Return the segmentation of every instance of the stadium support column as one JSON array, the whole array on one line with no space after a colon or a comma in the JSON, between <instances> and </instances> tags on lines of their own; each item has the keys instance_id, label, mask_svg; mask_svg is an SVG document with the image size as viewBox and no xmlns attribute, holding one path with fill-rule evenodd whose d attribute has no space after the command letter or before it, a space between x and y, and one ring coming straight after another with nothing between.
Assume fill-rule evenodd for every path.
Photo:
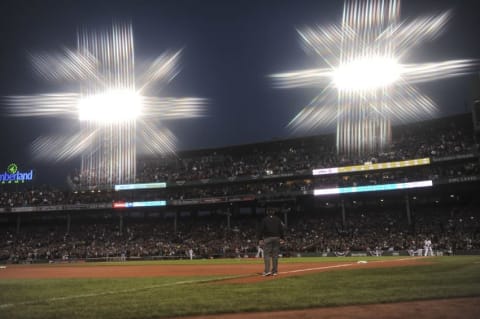
<instances>
[{"instance_id":1,"label":"stadium support column","mask_svg":"<svg viewBox=\"0 0 480 319\"><path fill-rule=\"evenodd\" d=\"M68 235L70 233L71 225L71 215L69 212L67 215L67 231Z\"/></svg>"},{"instance_id":2,"label":"stadium support column","mask_svg":"<svg viewBox=\"0 0 480 319\"><path fill-rule=\"evenodd\" d=\"M174 219L174 234L178 233L177 232L177 226L178 212L179 211L175 210Z\"/></svg>"},{"instance_id":3,"label":"stadium support column","mask_svg":"<svg viewBox=\"0 0 480 319\"><path fill-rule=\"evenodd\" d=\"M405 196L405 201L406 213L407 217L408 225L411 225L411 215L409 199L408 192Z\"/></svg>"},{"instance_id":4,"label":"stadium support column","mask_svg":"<svg viewBox=\"0 0 480 319\"><path fill-rule=\"evenodd\" d=\"M21 221L21 217L20 213L17 213L16 229L16 234L18 235L20 232Z\"/></svg>"},{"instance_id":5,"label":"stadium support column","mask_svg":"<svg viewBox=\"0 0 480 319\"><path fill-rule=\"evenodd\" d=\"M227 221L227 230L230 230L231 228L231 218L232 212L231 214L231 209L229 208L226 213Z\"/></svg>"},{"instance_id":6,"label":"stadium support column","mask_svg":"<svg viewBox=\"0 0 480 319\"><path fill-rule=\"evenodd\" d=\"M341 205L342 221L342 225L345 225L346 223L346 219L345 206L343 198L341 201Z\"/></svg>"},{"instance_id":7,"label":"stadium support column","mask_svg":"<svg viewBox=\"0 0 480 319\"><path fill-rule=\"evenodd\" d=\"M119 213L119 229L120 235L123 235L123 213L121 210Z\"/></svg>"},{"instance_id":8,"label":"stadium support column","mask_svg":"<svg viewBox=\"0 0 480 319\"><path fill-rule=\"evenodd\" d=\"M229 205L225 211L226 219L227 230L230 230L231 228L231 216L234 214L238 214L239 207L231 202L230 201Z\"/></svg>"},{"instance_id":9,"label":"stadium support column","mask_svg":"<svg viewBox=\"0 0 480 319\"><path fill-rule=\"evenodd\" d=\"M474 130L474 141L477 145L480 141L479 137L480 135L480 93L476 93L477 95L473 102L472 115L473 124ZM479 84L477 90L480 90L480 86Z\"/></svg>"}]
</instances>

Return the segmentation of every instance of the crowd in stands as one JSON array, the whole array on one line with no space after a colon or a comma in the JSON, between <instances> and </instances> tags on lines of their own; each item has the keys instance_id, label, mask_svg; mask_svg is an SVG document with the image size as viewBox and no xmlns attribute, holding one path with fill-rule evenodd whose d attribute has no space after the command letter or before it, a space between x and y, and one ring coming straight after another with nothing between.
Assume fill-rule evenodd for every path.
<instances>
[{"instance_id":1,"label":"crowd in stands","mask_svg":"<svg viewBox=\"0 0 480 319\"><path fill-rule=\"evenodd\" d=\"M211 151L187 153L176 156L166 156L160 160L144 160L139 167L138 182L164 181L169 182L180 180L192 181L204 179L226 179L230 177L279 175L287 173L300 174L313 169L363 164L367 162L377 163L428 157L442 157L459 155L478 151L478 146L474 141L471 125L466 125L462 122L448 121L437 121L439 122L413 124L397 127L390 149L374 154L368 154L361 157L353 155L345 156L338 155L335 150L334 137L329 135L286 141L242 146Z\"/></svg>"},{"instance_id":2,"label":"crowd in stands","mask_svg":"<svg viewBox=\"0 0 480 319\"><path fill-rule=\"evenodd\" d=\"M0 207L5 208L17 207L40 206L69 205L78 204L100 203L111 202L114 198L112 192L82 191L59 190L48 186L44 186L32 189L27 189L20 191L6 191L0 192Z\"/></svg>"},{"instance_id":3,"label":"crowd in stands","mask_svg":"<svg viewBox=\"0 0 480 319\"><path fill-rule=\"evenodd\" d=\"M59 190L47 186L13 191L4 185L0 194L0 209L19 207L111 203L115 201L148 200L162 199L171 201L239 195L254 195L256 199L290 196L294 198L308 193L317 187L355 186L430 179L437 181L447 178L480 176L480 163L478 159L478 146L474 141L470 126L454 121L446 120L428 124L412 124L394 129L392 148L384 152L361 157L340 157L335 150L333 136L329 135L209 150L182 152L176 156L139 160L137 182L169 182L173 187L133 193L81 188L86 172L73 174L70 179L75 189ZM0 259L12 262L39 259L48 260L107 257L184 256L191 248L196 256L207 258L219 256L232 257L255 254L257 250L255 236L255 218L245 218L228 228L222 218L205 218L194 222L182 222L174 233L173 226L164 219L159 223L128 223L121 232L116 223L74 223L67 233L63 227L39 225L2 230L0 240ZM451 251L457 250L480 249L479 217L473 206L466 210L453 210L439 214L432 209L427 209L414 216L412 224L407 223L403 214L396 211L357 211L347 216L345 224L338 217L338 210L331 216L325 213L300 215L288 225L284 254L294 254L336 252L342 254L352 250L379 251L390 250L401 251L417 249L425 237L431 237L435 248ZM430 165L407 168L332 175L312 176L311 169L405 160L425 157L433 159Z\"/></svg>"},{"instance_id":4,"label":"crowd in stands","mask_svg":"<svg viewBox=\"0 0 480 319\"><path fill-rule=\"evenodd\" d=\"M438 120L428 124L420 123L406 125L395 129L392 147L389 151L360 158L354 157L339 157L335 151L333 136L327 135L210 150L202 150L181 153L177 156L166 156L162 158L138 160L138 182L161 182L197 181L197 185L171 188L150 194L144 193L145 199L155 199L180 200L184 199L236 195L256 195L265 196L286 193L308 192L318 185L325 187L370 185L375 184L431 179L435 181L444 178L479 175L478 147L474 142L471 125L464 125L465 117ZM11 191L6 184L0 194L0 207L6 208L27 206L84 204L128 200L129 195L94 189L55 190L48 187L42 187L31 190ZM336 167L367 162L376 163L425 157L436 158L454 157L467 154L476 156L471 161L457 162L453 160L421 167L351 174L318 176L312 179L311 170L315 168ZM80 186L82 174L77 173L69 180L74 181L73 185ZM247 181L235 182L230 179L238 177L250 177ZM285 178L272 180L257 178L262 177L281 176ZM206 179L217 182L201 183Z\"/></svg>"},{"instance_id":5,"label":"crowd in stands","mask_svg":"<svg viewBox=\"0 0 480 319\"><path fill-rule=\"evenodd\" d=\"M246 145L242 145L208 150L186 151L154 158L143 158L138 160L136 182L140 183L155 182L164 182L214 180L225 180L242 177L265 177L286 174L302 175L316 168L324 168L363 164L367 162L377 163L427 157L438 158L474 153L478 153L478 146L474 140L470 115L463 115L443 119L397 126L393 128L393 135L392 142L389 148L380 152L359 156L354 154L342 155L337 154L334 135L324 135ZM78 172L73 172L69 178L71 187L79 189L85 188L89 179L89 172Z\"/></svg>"},{"instance_id":6,"label":"crowd in stands","mask_svg":"<svg viewBox=\"0 0 480 319\"><path fill-rule=\"evenodd\" d=\"M443 165L432 165L399 169L363 172L335 175L328 175L306 178L290 177L286 179L266 180L244 182L211 184L205 185L177 186L134 193L130 192L98 191L69 191L52 189L48 187L31 190L27 190L15 192L0 192L0 207L4 208L38 206L72 205L79 204L110 203L116 201L161 200L180 200L231 196L240 195L251 195L257 198L289 197L307 194L315 188L344 187L407 182L432 179L434 182L443 178L453 178L473 176L480 176L480 163L477 158L473 161Z\"/></svg>"},{"instance_id":7,"label":"crowd in stands","mask_svg":"<svg viewBox=\"0 0 480 319\"><path fill-rule=\"evenodd\" d=\"M190 248L196 258L208 258L227 257L234 258L255 257L257 250L256 227L259 215L237 216L231 220L229 227L224 215L212 215L187 218L180 218L175 229L172 219L159 218L148 221L136 220L127 220L121 230L117 219L108 221L87 221L72 223L70 230L66 232L66 225L24 225L18 233L12 228L3 229L0 233L0 261L10 263L44 261L91 260L149 258L187 258ZM306 213L293 212L286 227L286 243L282 248L282 256L296 256L311 253L321 254L332 253L343 255L353 251L376 252L396 251L405 253L423 247L423 241L427 238L432 239L434 251L449 252L480 250L480 216L473 207L465 207L444 209L440 207L422 208L412 213L411 224L407 222L405 212L398 210L359 207L353 208L348 212L344 223L337 210Z\"/></svg>"}]
</instances>

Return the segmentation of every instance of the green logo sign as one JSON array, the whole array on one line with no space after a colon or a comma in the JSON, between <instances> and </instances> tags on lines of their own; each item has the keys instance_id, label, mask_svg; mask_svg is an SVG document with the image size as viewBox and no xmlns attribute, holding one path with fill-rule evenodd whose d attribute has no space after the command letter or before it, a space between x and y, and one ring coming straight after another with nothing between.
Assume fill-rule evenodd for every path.
<instances>
[{"instance_id":1,"label":"green logo sign","mask_svg":"<svg viewBox=\"0 0 480 319\"><path fill-rule=\"evenodd\" d=\"M26 181L31 181L33 177L33 169L28 172L21 172L18 170L18 166L14 163L10 163L7 167L6 171L4 173L0 173L0 183L4 184L7 183L23 183Z\"/></svg>"}]
</instances>

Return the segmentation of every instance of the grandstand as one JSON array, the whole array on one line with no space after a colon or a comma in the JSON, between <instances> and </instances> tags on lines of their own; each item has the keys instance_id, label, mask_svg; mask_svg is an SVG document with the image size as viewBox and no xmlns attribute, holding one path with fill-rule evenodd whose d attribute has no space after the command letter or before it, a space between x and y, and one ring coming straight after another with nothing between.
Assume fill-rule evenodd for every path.
<instances>
[{"instance_id":1,"label":"grandstand","mask_svg":"<svg viewBox=\"0 0 480 319\"><path fill-rule=\"evenodd\" d=\"M477 194L480 185L479 152L471 113L393 127L393 143L389 149L379 154L369 154L363 158L342 157L336 153L334 135L322 135L227 147L180 152L174 156L138 159L136 184L129 185L87 185L78 171L69 176L68 189L60 190L45 188L19 190L3 183L0 198L0 262L11 263L86 260L186 258L187 251L192 248L196 258L253 257L256 252L255 228L266 207L277 206L287 227L287 243L281 252L285 256L327 256L359 254L407 255L418 250L426 237L433 238L434 250L439 254L480 254L480 219Z\"/></svg>"}]
</instances>

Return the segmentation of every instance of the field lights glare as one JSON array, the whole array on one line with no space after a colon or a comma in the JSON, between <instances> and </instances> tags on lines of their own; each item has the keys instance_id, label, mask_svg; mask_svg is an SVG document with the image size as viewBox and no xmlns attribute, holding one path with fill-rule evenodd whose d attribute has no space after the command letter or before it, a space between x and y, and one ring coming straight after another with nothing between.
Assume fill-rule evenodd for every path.
<instances>
[{"instance_id":1,"label":"field lights glare","mask_svg":"<svg viewBox=\"0 0 480 319\"><path fill-rule=\"evenodd\" d=\"M141 115L142 101L142 97L135 92L127 90L111 90L104 93L87 96L79 101L78 105L80 121L91 121L103 123L126 121L131 121L136 119Z\"/></svg>"},{"instance_id":2,"label":"field lights glare","mask_svg":"<svg viewBox=\"0 0 480 319\"><path fill-rule=\"evenodd\" d=\"M400 78L400 66L395 59L384 57L364 57L339 66L338 68L334 70L333 79L334 85L341 90L373 90L388 86L396 81Z\"/></svg>"}]
</instances>

